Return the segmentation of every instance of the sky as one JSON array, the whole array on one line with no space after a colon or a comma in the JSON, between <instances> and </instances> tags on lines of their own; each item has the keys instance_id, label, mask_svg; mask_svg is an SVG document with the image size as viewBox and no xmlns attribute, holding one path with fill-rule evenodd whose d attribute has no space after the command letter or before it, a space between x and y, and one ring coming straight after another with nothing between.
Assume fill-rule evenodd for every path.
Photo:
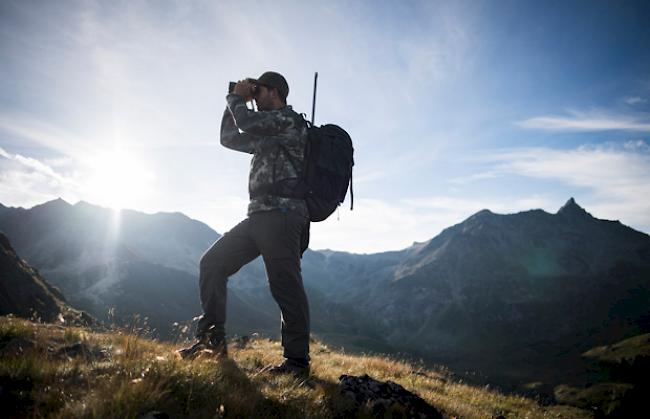
<instances>
[{"instance_id":1,"label":"sky","mask_svg":"<svg viewBox=\"0 0 650 419\"><path fill-rule=\"evenodd\" d=\"M650 27L649 1L264 1L66 1L0 0L0 204L27 208L60 197L73 204L81 200L106 207L185 213L223 234L246 216L249 155L226 149L219 144L219 128L228 82L260 75L268 69L282 73L290 84L289 105L311 117L313 78L318 71L316 124L336 123L350 133L355 147L354 209L350 212L348 199L329 220L311 225L311 248L367 253L401 249L429 239L483 209L505 214L539 208L554 214L571 196L594 217L616 220L646 233L650 232Z\"/></svg>"}]
</instances>

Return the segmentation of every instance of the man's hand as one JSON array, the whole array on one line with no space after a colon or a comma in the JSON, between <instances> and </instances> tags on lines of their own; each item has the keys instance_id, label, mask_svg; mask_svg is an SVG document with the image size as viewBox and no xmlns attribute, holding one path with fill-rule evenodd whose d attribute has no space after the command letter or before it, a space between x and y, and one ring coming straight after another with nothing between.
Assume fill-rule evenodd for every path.
<instances>
[{"instance_id":1,"label":"man's hand","mask_svg":"<svg viewBox=\"0 0 650 419\"><path fill-rule=\"evenodd\" d=\"M245 100L249 100L253 98L253 94L254 84L248 78L244 80L239 80L235 86L233 93L242 96Z\"/></svg>"}]
</instances>

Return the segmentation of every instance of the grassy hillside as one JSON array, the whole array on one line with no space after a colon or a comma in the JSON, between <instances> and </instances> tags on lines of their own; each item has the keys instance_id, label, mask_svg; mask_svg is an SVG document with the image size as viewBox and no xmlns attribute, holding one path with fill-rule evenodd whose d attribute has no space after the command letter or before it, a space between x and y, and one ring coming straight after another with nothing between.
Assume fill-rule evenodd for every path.
<instances>
[{"instance_id":1,"label":"grassy hillside","mask_svg":"<svg viewBox=\"0 0 650 419\"><path fill-rule=\"evenodd\" d=\"M12 417L135 417L143 415L150 417L234 418L332 418L369 417L366 412L357 410L352 403L339 394L338 377L342 374L360 375L367 374L379 380L392 380L419 395L443 413L446 418L495 418L501 415L506 418L592 418L589 412L564 406L540 406L533 400L517 396L505 395L490 389L466 385L443 373L378 356L351 355L331 350L320 342L312 343L312 377L307 383L288 377L273 377L261 371L264 366L281 361L281 348L278 342L260 338L233 342L230 347L231 358L224 360L205 358L188 361L177 358L173 352L179 345L156 342L131 331L95 332L82 328L36 323L12 317L0 317L0 401L5 415Z\"/></svg>"}]
</instances>

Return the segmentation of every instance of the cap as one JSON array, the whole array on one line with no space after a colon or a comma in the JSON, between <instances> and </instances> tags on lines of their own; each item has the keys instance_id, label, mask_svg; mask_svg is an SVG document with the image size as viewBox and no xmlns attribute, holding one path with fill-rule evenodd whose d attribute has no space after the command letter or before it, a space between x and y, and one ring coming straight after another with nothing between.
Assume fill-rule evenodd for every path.
<instances>
[{"instance_id":1,"label":"cap","mask_svg":"<svg viewBox=\"0 0 650 419\"><path fill-rule=\"evenodd\" d=\"M276 88L281 98L285 100L289 93L289 87L287 82L285 78L280 74L276 72L269 71L261 75L256 81L259 84L271 87Z\"/></svg>"}]
</instances>

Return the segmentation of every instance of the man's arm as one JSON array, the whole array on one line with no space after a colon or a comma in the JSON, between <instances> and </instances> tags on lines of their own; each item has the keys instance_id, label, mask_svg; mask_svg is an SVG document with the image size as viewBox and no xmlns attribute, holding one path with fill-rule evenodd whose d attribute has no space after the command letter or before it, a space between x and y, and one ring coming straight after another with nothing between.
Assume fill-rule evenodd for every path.
<instances>
[{"instance_id":1,"label":"man's arm","mask_svg":"<svg viewBox=\"0 0 650 419\"><path fill-rule=\"evenodd\" d=\"M260 139L246 133L241 133L235 124L233 117L229 109L226 108L223 115L221 124L220 141L223 146L238 151L254 154L257 145Z\"/></svg>"},{"instance_id":2,"label":"man's arm","mask_svg":"<svg viewBox=\"0 0 650 419\"><path fill-rule=\"evenodd\" d=\"M274 136L286 131L294 122L292 119L279 110L265 111L253 111L247 108L244 97L237 94L229 94L227 97L228 106L237 127L246 133L258 136Z\"/></svg>"}]
</instances>

